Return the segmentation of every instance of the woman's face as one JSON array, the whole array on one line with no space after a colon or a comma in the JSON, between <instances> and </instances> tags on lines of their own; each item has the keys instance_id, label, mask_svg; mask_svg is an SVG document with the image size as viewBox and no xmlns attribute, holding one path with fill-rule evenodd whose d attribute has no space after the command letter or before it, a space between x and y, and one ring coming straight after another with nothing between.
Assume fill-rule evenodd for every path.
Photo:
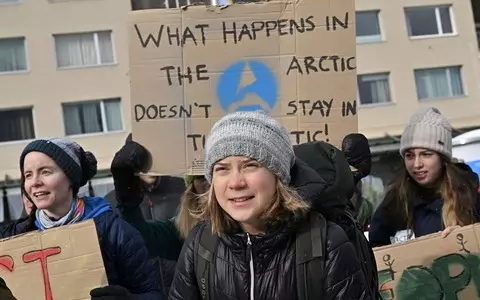
<instances>
[{"instance_id":1,"label":"woman's face","mask_svg":"<svg viewBox=\"0 0 480 300\"><path fill-rule=\"evenodd\" d=\"M63 217L63 215L57 216L57 212L62 211L64 207L69 208L70 204L69 204L73 196L69 179L50 157L40 152L31 152L26 155L24 162L25 191L30 197L38 209L43 209L48 212L52 212L52 217Z\"/></svg>"},{"instance_id":2,"label":"woman's face","mask_svg":"<svg viewBox=\"0 0 480 300\"><path fill-rule=\"evenodd\" d=\"M404 156L404 161L406 169L408 173L419 185L424 186L430 186L434 184L438 180L442 173L443 165L441 157L435 152L427 149L416 148L407 151Z\"/></svg>"},{"instance_id":3,"label":"woman's face","mask_svg":"<svg viewBox=\"0 0 480 300\"><path fill-rule=\"evenodd\" d=\"M242 224L243 228L251 233L262 230L263 226L260 216L271 205L275 198L276 188L276 176L256 161L246 157L233 156L224 159L214 164L212 180L213 190L217 200L222 209L227 213L235 220Z\"/></svg>"}]
</instances>

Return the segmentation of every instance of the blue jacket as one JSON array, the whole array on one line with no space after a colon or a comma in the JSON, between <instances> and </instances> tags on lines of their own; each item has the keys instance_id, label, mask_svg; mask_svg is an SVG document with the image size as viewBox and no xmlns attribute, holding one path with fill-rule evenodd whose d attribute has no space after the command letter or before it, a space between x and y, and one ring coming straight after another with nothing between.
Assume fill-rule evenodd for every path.
<instances>
[{"instance_id":1,"label":"blue jacket","mask_svg":"<svg viewBox=\"0 0 480 300\"><path fill-rule=\"evenodd\" d=\"M158 280L157 272L149 258L149 253L139 232L113 212L111 207L103 198L95 197L84 197L85 205L85 212L81 221L93 218L95 222L101 250L109 285L117 285L125 287L133 294L137 295L142 300L158 300L163 299ZM3 237L12 236L34 230L34 228L30 228L26 229L28 220L27 220L10 227L9 232L2 232ZM40 230L44 230L36 220L35 225Z\"/></svg>"}]
</instances>

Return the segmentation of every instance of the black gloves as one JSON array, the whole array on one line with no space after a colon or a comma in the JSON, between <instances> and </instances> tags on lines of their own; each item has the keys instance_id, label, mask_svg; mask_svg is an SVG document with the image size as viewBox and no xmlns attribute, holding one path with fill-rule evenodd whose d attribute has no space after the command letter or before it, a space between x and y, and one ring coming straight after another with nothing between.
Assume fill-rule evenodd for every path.
<instances>
[{"instance_id":1,"label":"black gloves","mask_svg":"<svg viewBox=\"0 0 480 300\"><path fill-rule=\"evenodd\" d=\"M134 295L130 294L126 288L120 286L116 286L112 285L94 289L90 292L91 300L134 300L139 299Z\"/></svg>"},{"instance_id":2,"label":"black gloves","mask_svg":"<svg viewBox=\"0 0 480 300\"><path fill-rule=\"evenodd\" d=\"M139 205L143 200L142 182L140 178L134 175L139 172L145 172L151 167L151 156L147 149L133 141L127 141L126 143L115 155L111 165L111 171L114 181L116 199L120 207L134 207Z\"/></svg>"}]
</instances>

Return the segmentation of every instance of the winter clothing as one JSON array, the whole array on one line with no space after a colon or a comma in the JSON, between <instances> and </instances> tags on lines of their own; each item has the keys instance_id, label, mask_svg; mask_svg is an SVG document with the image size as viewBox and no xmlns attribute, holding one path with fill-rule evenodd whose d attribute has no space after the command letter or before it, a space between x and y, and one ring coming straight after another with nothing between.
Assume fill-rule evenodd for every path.
<instances>
[{"instance_id":1,"label":"winter clothing","mask_svg":"<svg viewBox=\"0 0 480 300\"><path fill-rule=\"evenodd\" d=\"M85 185L97 172L97 161L95 157L91 152L85 151L83 149L80 145L73 141L60 138L55 138L47 140L36 140L29 143L22 152L20 159L20 168L23 175L24 160L26 155L31 152L40 152L45 154L51 158L63 171L70 180L72 184L72 188L75 194L78 192L79 188Z\"/></svg>"},{"instance_id":2,"label":"winter clothing","mask_svg":"<svg viewBox=\"0 0 480 300\"><path fill-rule=\"evenodd\" d=\"M74 199L69 213L63 218L57 221L53 221L45 217L44 210L37 211L36 215L32 215L25 221L9 228L8 236L16 235L37 229L43 230L47 228L56 227L72 223L72 221L79 222L90 219L94 220L99 240L100 247L108 281L112 285L119 285L125 288L131 293L136 295L138 299L151 300L158 299L162 296L155 270L148 257L148 251L139 233L132 227L117 216L112 210L111 206L102 198L86 197L79 199ZM27 145L20 158L20 168L23 176L24 158L29 152L36 151L46 154L60 167L69 179L72 185L73 194L75 198L79 188L86 184L97 172L97 162L93 154L85 151L75 142L63 139L51 139L49 140L36 140ZM34 224L31 223L34 216Z\"/></svg>"},{"instance_id":3,"label":"winter clothing","mask_svg":"<svg viewBox=\"0 0 480 300\"><path fill-rule=\"evenodd\" d=\"M256 160L273 173L276 174L281 181L287 185L290 181L290 169L294 163L295 157L290 139L290 135L285 127L262 111L257 111L253 112L238 112L227 115L214 124L207 138L205 146L205 177L211 184L213 167L215 163L229 156L245 156Z\"/></svg>"},{"instance_id":4,"label":"winter clothing","mask_svg":"<svg viewBox=\"0 0 480 300\"><path fill-rule=\"evenodd\" d=\"M272 299L285 300L296 299L295 242L296 232L299 227L299 223L292 221L267 233L263 236L250 236L252 243L252 248L254 267L254 300L260 300ZM365 293L366 286L365 279L361 270L356 251L341 228L336 224L328 222L327 229L326 260L325 278L317 278L319 282L324 280L325 300L338 299L370 299ZM215 260L215 279L211 282L215 285L213 299L250 299L250 255L247 249L247 238L245 233L229 233L219 237ZM183 247L177 265L177 271L170 292L169 299L174 300L187 299L192 300L201 299L195 273L194 259L196 255L194 249L200 238L198 234L207 224L202 222L193 229ZM325 188L325 183L316 172L308 167L302 161L297 161L291 172L292 184L307 201L316 201Z\"/></svg>"},{"instance_id":5,"label":"winter clothing","mask_svg":"<svg viewBox=\"0 0 480 300\"><path fill-rule=\"evenodd\" d=\"M172 217L176 215L181 197L185 189L184 181L180 178L162 176L153 189L149 190L145 189L145 183L135 174L141 171L146 171L149 158L149 151L135 141L128 141L115 155L111 165L111 170L114 181L115 190L109 195L111 203L115 203L122 218L138 230L144 239L151 259L155 261L158 276L163 286L163 290L168 292L175 270L175 265L183 243L176 228Z\"/></svg>"},{"instance_id":6,"label":"winter clothing","mask_svg":"<svg viewBox=\"0 0 480 300\"><path fill-rule=\"evenodd\" d=\"M435 190L424 188L417 185L417 196L413 202L413 231L415 238L434 233L439 232L445 229L443 222L442 216L443 200L440 194ZM387 209L386 205L388 202L386 198L379 206L374 213L372 219L369 232L369 241L373 247L377 247L391 244L390 238L394 236L399 231L407 229L405 224L400 224L392 214L391 210ZM476 211L477 222L480 221L480 196L477 194ZM472 177L475 182L475 187L478 187L478 176L476 180ZM477 193L476 189L472 192Z\"/></svg>"},{"instance_id":7,"label":"winter clothing","mask_svg":"<svg viewBox=\"0 0 480 300\"><path fill-rule=\"evenodd\" d=\"M159 176L154 184L149 186L141 180L137 181L142 190L142 198L136 203L140 202L139 206L145 219L148 220L163 221L167 221L172 217L176 216L182 195L185 190L184 180L180 177L166 176ZM118 201L116 192L112 190L104 197L115 209L118 205ZM135 176L137 180L139 176Z\"/></svg>"},{"instance_id":8,"label":"winter clothing","mask_svg":"<svg viewBox=\"0 0 480 300\"><path fill-rule=\"evenodd\" d=\"M418 109L413 115L405 128L401 138L400 151L402 157L408 149L415 148L425 148L442 154L451 160L452 156L452 126L444 116L440 112L437 108L428 107Z\"/></svg>"},{"instance_id":9,"label":"winter clothing","mask_svg":"<svg viewBox=\"0 0 480 300\"><path fill-rule=\"evenodd\" d=\"M372 162L372 157L370 148L368 140L363 134L357 133L347 134L344 139L342 143L342 150L344 153L349 165L355 168L352 172L354 177L354 181L355 185L363 178L369 175L371 170Z\"/></svg>"},{"instance_id":10,"label":"winter clothing","mask_svg":"<svg viewBox=\"0 0 480 300\"><path fill-rule=\"evenodd\" d=\"M136 300L135 296L128 292L128 290L123 287L119 286L105 286L107 287L103 287L95 289L90 292L91 300Z\"/></svg>"},{"instance_id":11,"label":"winter clothing","mask_svg":"<svg viewBox=\"0 0 480 300\"><path fill-rule=\"evenodd\" d=\"M314 203L312 210L318 211L325 215L335 215L337 211L344 211L347 206L353 210L352 204L349 200L354 193L355 188L353 176L347 161L342 151L332 145L325 142L310 142L294 146L294 150L297 157L307 164L311 168L324 180L326 189L319 196L321 200Z\"/></svg>"},{"instance_id":12,"label":"winter clothing","mask_svg":"<svg viewBox=\"0 0 480 300\"><path fill-rule=\"evenodd\" d=\"M17 300L12 294L10 290L7 286L4 280L0 277L0 299L5 300Z\"/></svg>"},{"instance_id":13,"label":"winter clothing","mask_svg":"<svg viewBox=\"0 0 480 300\"><path fill-rule=\"evenodd\" d=\"M77 223L81 218L82 220L85 210L85 204L83 199L74 198L71 205L70 209L67 214L58 220L53 220L46 214L45 210L39 209L36 210L36 221L37 227L44 229L52 228L64 225Z\"/></svg>"},{"instance_id":14,"label":"winter clothing","mask_svg":"<svg viewBox=\"0 0 480 300\"><path fill-rule=\"evenodd\" d=\"M161 299L161 292L154 267L149 261L148 257L148 253L143 240L137 231L123 220L111 210L110 206L101 198L84 197L85 205L85 213L80 221L91 219L95 221L99 241L108 281L112 285L120 285L126 288L132 293L137 295L138 299L147 300L156 300ZM11 231L7 233L4 237L12 236L34 230L34 228L28 228L28 220L10 228ZM37 228L42 230L41 225L36 221Z\"/></svg>"}]
</instances>

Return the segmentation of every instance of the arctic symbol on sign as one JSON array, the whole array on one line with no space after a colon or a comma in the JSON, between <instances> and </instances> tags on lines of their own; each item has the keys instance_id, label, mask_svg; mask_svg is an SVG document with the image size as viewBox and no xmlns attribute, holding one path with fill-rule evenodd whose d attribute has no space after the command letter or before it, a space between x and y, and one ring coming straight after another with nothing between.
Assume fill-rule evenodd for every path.
<instances>
[{"instance_id":1,"label":"arctic symbol on sign","mask_svg":"<svg viewBox=\"0 0 480 300\"><path fill-rule=\"evenodd\" d=\"M278 85L274 74L267 65L256 60L245 61L241 60L229 66L220 76L217 88L217 95L219 103L223 110L229 113L236 111L249 111L260 110L270 111L275 107L278 95ZM253 94L259 100L258 103L244 102L246 97Z\"/></svg>"}]
</instances>

